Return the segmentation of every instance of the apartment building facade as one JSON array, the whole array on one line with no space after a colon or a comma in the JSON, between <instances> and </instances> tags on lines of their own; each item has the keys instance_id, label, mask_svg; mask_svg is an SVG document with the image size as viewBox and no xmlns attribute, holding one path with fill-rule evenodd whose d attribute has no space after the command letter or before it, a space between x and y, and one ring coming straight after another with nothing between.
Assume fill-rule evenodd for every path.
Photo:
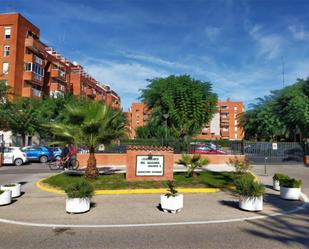
<instances>
[{"instance_id":1,"label":"apartment building facade","mask_svg":"<svg viewBox=\"0 0 309 249\"><path fill-rule=\"evenodd\" d=\"M120 108L121 104L120 98L116 92L110 89L110 87L102 84L85 72L82 66L70 61L53 49L40 41L40 29L18 13L0 14L0 80L4 80L11 90L12 96L19 96L35 98L50 97L55 97L70 92L77 96L86 96L95 100L104 102L114 108Z\"/></svg>"},{"instance_id":2,"label":"apartment building facade","mask_svg":"<svg viewBox=\"0 0 309 249\"><path fill-rule=\"evenodd\" d=\"M212 119L208 124L203 127L200 134L196 136L197 139L201 139L214 140L218 139L233 140L243 140L243 131L239 125L239 118L241 113L244 112L244 107L243 102L235 102L230 100L228 97L226 101L218 101L217 106L217 111L214 115ZM136 138L136 130L138 127L146 125L149 119L151 110L143 103L133 103L127 114L128 124L128 137L132 139Z\"/></svg>"}]
</instances>

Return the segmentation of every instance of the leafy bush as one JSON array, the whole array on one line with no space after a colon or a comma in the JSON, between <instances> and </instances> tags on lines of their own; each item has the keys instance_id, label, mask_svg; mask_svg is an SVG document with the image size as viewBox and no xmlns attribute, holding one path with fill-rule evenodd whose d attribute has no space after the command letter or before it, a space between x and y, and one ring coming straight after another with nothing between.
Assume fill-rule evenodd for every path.
<instances>
[{"instance_id":1,"label":"leafy bush","mask_svg":"<svg viewBox=\"0 0 309 249\"><path fill-rule=\"evenodd\" d=\"M205 159L201 158L201 155L197 154L196 154L191 158L189 155L185 154L183 156L182 154L182 159L181 159L176 163L181 164L183 164L187 169L187 177L195 177L196 175L195 169L200 168L203 166L208 164L209 162L209 161L206 157Z\"/></svg>"},{"instance_id":2,"label":"leafy bush","mask_svg":"<svg viewBox=\"0 0 309 249\"><path fill-rule=\"evenodd\" d=\"M252 174L245 174L240 177L235 181L236 193L237 193L241 196L248 197L258 197L263 196L265 192L265 188L263 184L257 182Z\"/></svg>"},{"instance_id":3,"label":"leafy bush","mask_svg":"<svg viewBox=\"0 0 309 249\"><path fill-rule=\"evenodd\" d=\"M4 187L15 187L17 185L15 184L5 184Z\"/></svg>"},{"instance_id":4,"label":"leafy bush","mask_svg":"<svg viewBox=\"0 0 309 249\"><path fill-rule=\"evenodd\" d=\"M0 190L0 195L5 192L4 190Z\"/></svg>"},{"instance_id":5,"label":"leafy bush","mask_svg":"<svg viewBox=\"0 0 309 249\"><path fill-rule=\"evenodd\" d=\"M278 173L275 173L273 177L273 180L281 182L280 181L284 179L289 179L290 177L286 175Z\"/></svg>"},{"instance_id":6,"label":"leafy bush","mask_svg":"<svg viewBox=\"0 0 309 249\"><path fill-rule=\"evenodd\" d=\"M169 197L167 198L172 197L176 197L178 194L178 192L175 188L174 182L172 181L168 181L167 183L168 189L168 193L165 194L165 196Z\"/></svg>"},{"instance_id":7,"label":"leafy bush","mask_svg":"<svg viewBox=\"0 0 309 249\"><path fill-rule=\"evenodd\" d=\"M301 186L301 182L302 184L301 180L297 180L293 178L289 178L287 179L283 179L280 181L280 185L281 187L292 188L300 188Z\"/></svg>"},{"instance_id":8,"label":"leafy bush","mask_svg":"<svg viewBox=\"0 0 309 249\"><path fill-rule=\"evenodd\" d=\"M70 198L90 198L93 196L94 192L94 188L92 185L92 184L85 180L83 180L73 183L65 188L65 191L69 199Z\"/></svg>"},{"instance_id":9,"label":"leafy bush","mask_svg":"<svg viewBox=\"0 0 309 249\"><path fill-rule=\"evenodd\" d=\"M250 161L248 157L246 157L243 159L239 159L239 158L235 156L232 160L232 158L230 158L228 164L231 166L235 167L236 172L239 173L245 173L249 171L252 167Z\"/></svg>"}]
</instances>

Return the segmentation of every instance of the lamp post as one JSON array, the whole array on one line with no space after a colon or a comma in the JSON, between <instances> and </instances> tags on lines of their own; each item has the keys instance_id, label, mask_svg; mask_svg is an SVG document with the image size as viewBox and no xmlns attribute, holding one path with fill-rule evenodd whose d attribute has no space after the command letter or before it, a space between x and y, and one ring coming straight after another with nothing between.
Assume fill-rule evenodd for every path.
<instances>
[{"instance_id":1,"label":"lamp post","mask_svg":"<svg viewBox=\"0 0 309 249\"><path fill-rule=\"evenodd\" d=\"M167 145L167 122L169 115L170 114L164 114L163 116L165 119L165 142Z\"/></svg>"}]
</instances>

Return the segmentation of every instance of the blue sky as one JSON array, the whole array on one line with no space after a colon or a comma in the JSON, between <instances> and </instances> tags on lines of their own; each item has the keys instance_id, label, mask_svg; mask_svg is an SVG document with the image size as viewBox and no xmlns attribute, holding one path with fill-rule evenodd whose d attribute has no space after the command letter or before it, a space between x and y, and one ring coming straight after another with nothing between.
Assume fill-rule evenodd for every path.
<instances>
[{"instance_id":1,"label":"blue sky","mask_svg":"<svg viewBox=\"0 0 309 249\"><path fill-rule=\"evenodd\" d=\"M124 110L127 110L131 103L137 100L140 95L139 89L145 88L147 84L146 79L171 75L188 74L197 79L212 82L214 90L222 100L229 96L232 100L243 101L247 104L254 102L255 98L269 94L270 90L282 88L282 57L284 61L285 75L285 85L294 83L297 78L307 78L309 73L309 1L291 0L256 1L228 0L161 0L51 0L47 1L37 0L1 0L0 12L19 12L41 29L41 40L59 51L66 57L83 65L86 71L103 83L111 86L121 97Z\"/></svg>"}]
</instances>

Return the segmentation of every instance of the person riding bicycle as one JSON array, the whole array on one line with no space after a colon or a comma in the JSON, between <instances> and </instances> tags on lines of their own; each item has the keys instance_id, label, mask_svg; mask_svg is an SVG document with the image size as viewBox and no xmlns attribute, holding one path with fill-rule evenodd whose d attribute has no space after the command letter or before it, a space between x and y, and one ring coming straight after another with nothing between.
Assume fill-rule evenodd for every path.
<instances>
[{"instance_id":1,"label":"person riding bicycle","mask_svg":"<svg viewBox=\"0 0 309 249\"><path fill-rule=\"evenodd\" d=\"M69 158L70 149L69 144L66 144L63 150L62 149L61 159L64 163L65 161L65 167L67 168L69 166L69 162L68 158Z\"/></svg>"},{"instance_id":2,"label":"person riding bicycle","mask_svg":"<svg viewBox=\"0 0 309 249\"><path fill-rule=\"evenodd\" d=\"M71 159L69 159L69 163L75 163L77 158L77 152L78 152L76 147L75 147L71 144L68 145L69 151L70 152L66 155Z\"/></svg>"}]
</instances>

